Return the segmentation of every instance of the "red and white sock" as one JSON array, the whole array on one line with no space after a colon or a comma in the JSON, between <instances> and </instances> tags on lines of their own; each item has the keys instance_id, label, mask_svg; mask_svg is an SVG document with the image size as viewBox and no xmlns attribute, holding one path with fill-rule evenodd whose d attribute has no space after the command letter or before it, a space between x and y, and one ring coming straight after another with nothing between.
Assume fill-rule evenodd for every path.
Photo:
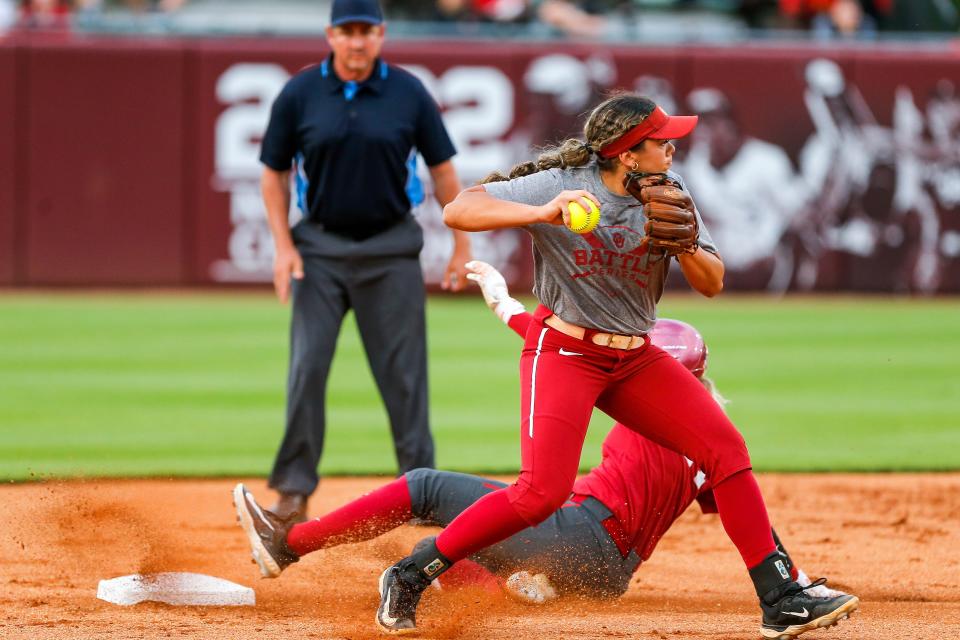
<instances>
[{"instance_id":1,"label":"red and white sock","mask_svg":"<svg viewBox=\"0 0 960 640\"><path fill-rule=\"evenodd\" d=\"M409 490L405 475L323 516L292 527L287 537L287 545L299 555L340 544L357 542L372 539L405 523L413 517Z\"/></svg>"}]
</instances>

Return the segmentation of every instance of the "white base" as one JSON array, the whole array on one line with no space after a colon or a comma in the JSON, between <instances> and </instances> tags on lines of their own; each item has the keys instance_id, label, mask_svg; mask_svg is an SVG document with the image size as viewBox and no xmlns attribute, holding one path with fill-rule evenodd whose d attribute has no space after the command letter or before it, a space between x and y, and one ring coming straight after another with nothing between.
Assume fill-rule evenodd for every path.
<instances>
[{"instance_id":1,"label":"white base","mask_svg":"<svg viewBox=\"0 0 960 640\"><path fill-rule=\"evenodd\" d=\"M146 601L162 602L173 605L216 606L251 606L255 604L255 595L253 589L223 579L201 574L181 572L162 573L141 575L135 574L100 581L96 598L119 605L131 605Z\"/></svg>"}]
</instances>

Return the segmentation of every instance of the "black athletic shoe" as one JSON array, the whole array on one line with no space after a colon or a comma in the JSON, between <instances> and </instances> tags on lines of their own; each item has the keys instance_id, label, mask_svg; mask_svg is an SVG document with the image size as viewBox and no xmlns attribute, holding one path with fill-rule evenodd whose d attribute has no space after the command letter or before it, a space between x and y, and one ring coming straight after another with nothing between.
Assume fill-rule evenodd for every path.
<instances>
[{"instance_id":1,"label":"black athletic shoe","mask_svg":"<svg viewBox=\"0 0 960 640\"><path fill-rule=\"evenodd\" d=\"M417 570L410 559L406 559L388 568L380 575L379 584L380 602L376 616L376 624L383 631L393 634L413 633L416 629L415 613L422 594L429 582L417 576Z\"/></svg>"},{"instance_id":2,"label":"black athletic shoe","mask_svg":"<svg viewBox=\"0 0 960 640\"><path fill-rule=\"evenodd\" d=\"M233 493L233 499L239 523L246 533L251 546L252 556L264 578L276 578L289 565L299 560L299 556L288 547L286 540L289 530L295 523L293 518L282 519L273 513L260 507L242 483L235 486Z\"/></svg>"},{"instance_id":3,"label":"black athletic shoe","mask_svg":"<svg viewBox=\"0 0 960 640\"><path fill-rule=\"evenodd\" d=\"M821 585L826 581L822 579L805 588L793 583L775 604L768 605L761 601L761 607L763 612L761 635L765 638L773 640L790 640L809 630L831 626L848 617L859 605L859 599L855 596L846 594L832 597L816 597L806 593L806 589Z\"/></svg>"}]
</instances>

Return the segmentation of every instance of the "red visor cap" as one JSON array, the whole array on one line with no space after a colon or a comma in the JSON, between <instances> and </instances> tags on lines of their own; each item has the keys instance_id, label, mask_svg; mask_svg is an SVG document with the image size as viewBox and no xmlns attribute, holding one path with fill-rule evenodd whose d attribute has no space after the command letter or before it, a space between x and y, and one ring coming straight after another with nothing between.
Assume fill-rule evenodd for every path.
<instances>
[{"instance_id":1,"label":"red visor cap","mask_svg":"<svg viewBox=\"0 0 960 640\"><path fill-rule=\"evenodd\" d=\"M648 138L662 140L683 138L692 132L698 122L699 116L671 116L657 106L652 113L618 139L601 148L600 155L605 158L612 158L623 152L630 150L644 140Z\"/></svg>"},{"instance_id":2,"label":"red visor cap","mask_svg":"<svg viewBox=\"0 0 960 640\"><path fill-rule=\"evenodd\" d=\"M662 127L646 137L648 138L664 140L665 139L679 139L687 136L693 131L699 121L699 116L695 115L691 116L668 116L668 122Z\"/></svg>"}]
</instances>

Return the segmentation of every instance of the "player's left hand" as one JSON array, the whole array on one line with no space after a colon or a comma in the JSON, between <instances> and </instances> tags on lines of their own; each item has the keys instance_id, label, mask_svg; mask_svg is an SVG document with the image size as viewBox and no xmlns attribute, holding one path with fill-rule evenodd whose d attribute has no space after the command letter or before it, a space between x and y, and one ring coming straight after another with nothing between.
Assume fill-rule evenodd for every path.
<instances>
[{"instance_id":1,"label":"player's left hand","mask_svg":"<svg viewBox=\"0 0 960 640\"><path fill-rule=\"evenodd\" d=\"M646 174L635 172L628 172L623 181L625 189L643 205L643 212L647 219L645 226L646 237L644 241L649 243L649 248L671 256L686 253L692 253L697 251L699 234L698 223L692 198L680 185L665 174Z\"/></svg>"},{"instance_id":2,"label":"player's left hand","mask_svg":"<svg viewBox=\"0 0 960 640\"><path fill-rule=\"evenodd\" d=\"M503 275L491 265L485 262L477 260L472 260L464 265L468 272L466 278L478 284L487 306L491 309L495 309L498 304L504 300L510 298L508 289Z\"/></svg>"},{"instance_id":3,"label":"player's left hand","mask_svg":"<svg viewBox=\"0 0 960 640\"><path fill-rule=\"evenodd\" d=\"M524 305L510 296L505 279L502 274L491 265L483 261L473 260L464 265L469 272L466 277L479 285L485 302L490 309L507 325L513 316L525 312Z\"/></svg>"},{"instance_id":4,"label":"player's left hand","mask_svg":"<svg viewBox=\"0 0 960 640\"><path fill-rule=\"evenodd\" d=\"M467 283L467 275L469 272L465 265L472 260L472 253L469 242L458 242L456 240L452 256L445 270L445 274L441 284L441 288L446 291L452 291L457 292L463 290Z\"/></svg>"}]
</instances>

